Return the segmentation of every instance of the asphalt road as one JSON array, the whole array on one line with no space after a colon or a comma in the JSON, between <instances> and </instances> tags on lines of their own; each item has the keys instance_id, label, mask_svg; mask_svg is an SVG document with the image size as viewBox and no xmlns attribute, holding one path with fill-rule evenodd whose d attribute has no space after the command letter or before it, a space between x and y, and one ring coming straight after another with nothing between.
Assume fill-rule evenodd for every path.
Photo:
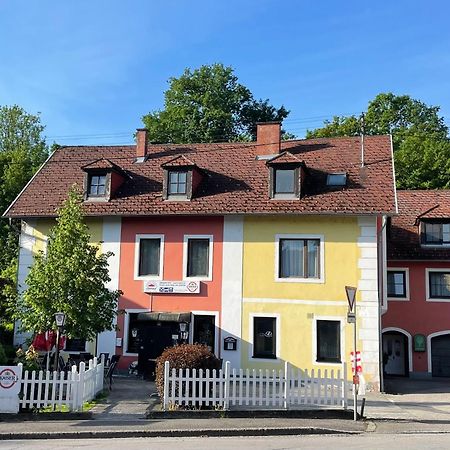
<instances>
[{"instance_id":1,"label":"asphalt road","mask_svg":"<svg viewBox=\"0 0 450 450\"><path fill-rule=\"evenodd\" d=\"M247 449L300 449L304 450L313 449L341 449L388 450L405 449L412 450L421 449L433 450L450 448L450 434L410 434L406 435L392 434L365 434L363 435L349 436L337 435L329 436L286 436L264 437L184 438L143 438L121 439L104 439L62 440L0 441L0 449L14 450L19 449L47 450L97 449L119 450L168 449L180 448L184 450L217 449L235 449L240 447Z\"/></svg>"}]
</instances>

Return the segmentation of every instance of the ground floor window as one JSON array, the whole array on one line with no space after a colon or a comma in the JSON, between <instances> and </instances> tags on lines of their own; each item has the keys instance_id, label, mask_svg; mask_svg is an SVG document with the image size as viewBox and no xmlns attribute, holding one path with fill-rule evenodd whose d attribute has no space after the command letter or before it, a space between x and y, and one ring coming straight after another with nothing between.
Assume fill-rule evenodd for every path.
<instances>
[{"instance_id":1,"label":"ground floor window","mask_svg":"<svg viewBox=\"0 0 450 450\"><path fill-rule=\"evenodd\" d=\"M205 345L209 348L211 352L215 353L215 316L207 315L194 315L193 328L193 342Z\"/></svg>"},{"instance_id":2,"label":"ground floor window","mask_svg":"<svg viewBox=\"0 0 450 450\"><path fill-rule=\"evenodd\" d=\"M275 359L277 358L276 351L276 318L270 317L253 317L253 358L264 358Z\"/></svg>"},{"instance_id":3,"label":"ground floor window","mask_svg":"<svg viewBox=\"0 0 450 450\"><path fill-rule=\"evenodd\" d=\"M138 313L127 313L128 319L128 325L127 344L126 353L138 353L138 336L137 323Z\"/></svg>"},{"instance_id":4,"label":"ground floor window","mask_svg":"<svg viewBox=\"0 0 450 450\"><path fill-rule=\"evenodd\" d=\"M66 339L65 351L70 352L78 351L81 352L85 352L86 348L86 343L85 339L71 338Z\"/></svg>"},{"instance_id":5,"label":"ground floor window","mask_svg":"<svg viewBox=\"0 0 450 450\"><path fill-rule=\"evenodd\" d=\"M317 337L316 335L317 343L317 354L316 361L318 362L341 363L341 332L340 330L341 322L337 320L317 320L316 325Z\"/></svg>"}]
</instances>

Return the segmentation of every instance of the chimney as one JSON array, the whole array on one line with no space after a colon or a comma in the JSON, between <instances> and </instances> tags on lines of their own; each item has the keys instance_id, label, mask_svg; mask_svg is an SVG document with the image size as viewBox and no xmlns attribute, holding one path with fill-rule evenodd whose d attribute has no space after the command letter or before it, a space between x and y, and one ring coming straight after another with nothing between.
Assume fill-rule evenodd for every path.
<instances>
[{"instance_id":1,"label":"chimney","mask_svg":"<svg viewBox=\"0 0 450 450\"><path fill-rule=\"evenodd\" d=\"M139 128L141 129L137 129L136 138L136 157L139 158L144 158L146 157L148 148L147 139L148 130L145 128Z\"/></svg>"},{"instance_id":2,"label":"chimney","mask_svg":"<svg viewBox=\"0 0 450 450\"><path fill-rule=\"evenodd\" d=\"M269 122L257 123L257 155L267 155L276 154L280 153L281 145L281 122L277 121Z\"/></svg>"}]
</instances>

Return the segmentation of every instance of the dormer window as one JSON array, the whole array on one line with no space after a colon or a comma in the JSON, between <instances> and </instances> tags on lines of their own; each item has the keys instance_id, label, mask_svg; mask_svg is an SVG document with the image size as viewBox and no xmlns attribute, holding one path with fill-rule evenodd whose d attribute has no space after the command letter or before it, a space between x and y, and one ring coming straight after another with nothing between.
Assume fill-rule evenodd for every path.
<instances>
[{"instance_id":1,"label":"dormer window","mask_svg":"<svg viewBox=\"0 0 450 450\"><path fill-rule=\"evenodd\" d=\"M269 194L271 198L278 200L292 200L299 199L301 194L301 185L305 164L290 152L284 152L267 161L266 164L269 169Z\"/></svg>"},{"instance_id":2,"label":"dormer window","mask_svg":"<svg viewBox=\"0 0 450 450\"><path fill-rule=\"evenodd\" d=\"M187 171L168 171L168 195L186 195L187 191Z\"/></svg>"},{"instance_id":3,"label":"dormer window","mask_svg":"<svg viewBox=\"0 0 450 450\"><path fill-rule=\"evenodd\" d=\"M450 221L448 222L422 222L422 244L427 245L441 245L450 246Z\"/></svg>"},{"instance_id":4,"label":"dormer window","mask_svg":"<svg viewBox=\"0 0 450 450\"><path fill-rule=\"evenodd\" d=\"M95 197L105 196L106 192L106 181L107 177L106 172L102 174L93 174L89 176L88 187L88 197L97 196Z\"/></svg>"}]
</instances>

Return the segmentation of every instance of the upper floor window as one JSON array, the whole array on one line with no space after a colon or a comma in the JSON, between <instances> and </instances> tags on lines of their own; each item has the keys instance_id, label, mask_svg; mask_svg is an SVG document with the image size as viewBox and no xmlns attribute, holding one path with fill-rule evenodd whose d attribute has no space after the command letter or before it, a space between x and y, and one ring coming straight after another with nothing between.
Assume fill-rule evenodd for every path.
<instances>
[{"instance_id":1,"label":"upper floor window","mask_svg":"<svg viewBox=\"0 0 450 450\"><path fill-rule=\"evenodd\" d=\"M407 280L406 276L407 276L406 270L387 270L387 296L390 298L407 298Z\"/></svg>"},{"instance_id":2,"label":"upper floor window","mask_svg":"<svg viewBox=\"0 0 450 450\"><path fill-rule=\"evenodd\" d=\"M278 273L278 277L281 279L297 278L304 279L308 278L317 279L321 277L320 256L320 239L315 239L279 238Z\"/></svg>"},{"instance_id":3,"label":"upper floor window","mask_svg":"<svg viewBox=\"0 0 450 450\"><path fill-rule=\"evenodd\" d=\"M429 294L429 299L450 299L450 271L434 271L428 270Z\"/></svg>"},{"instance_id":4,"label":"upper floor window","mask_svg":"<svg viewBox=\"0 0 450 450\"><path fill-rule=\"evenodd\" d=\"M88 189L88 196L105 196L106 192L106 177L107 177L105 173L101 174L92 174L89 176Z\"/></svg>"},{"instance_id":5,"label":"upper floor window","mask_svg":"<svg viewBox=\"0 0 450 450\"><path fill-rule=\"evenodd\" d=\"M422 243L430 245L450 245L450 222L446 223L432 222L422 222Z\"/></svg>"},{"instance_id":6,"label":"upper floor window","mask_svg":"<svg viewBox=\"0 0 450 450\"><path fill-rule=\"evenodd\" d=\"M295 169L275 169L275 185L274 194L295 194Z\"/></svg>"},{"instance_id":7,"label":"upper floor window","mask_svg":"<svg viewBox=\"0 0 450 450\"><path fill-rule=\"evenodd\" d=\"M185 246L187 247L185 250L185 276L188 278L193 278L212 279L212 237L208 236L185 236Z\"/></svg>"},{"instance_id":8,"label":"upper floor window","mask_svg":"<svg viewBox=\"0 0 450 450\"><path fill-rule=\"evenodd\" d=\"M135 278L140 279L152 278L155 279L160 279L162 276L163 246L163 236L159 235L137 235L136 238L135 265Z\"/></svg>"},{"instance_id":9,"label":"upper floor window","mask_svg":"<svg viewBox=\"0 0 450 450\"><path fill-rule=\"evenodd\" d=\"M168 195L186 195L187 191L187 171L168 171Z\"/></svg>"}]
</instances>

